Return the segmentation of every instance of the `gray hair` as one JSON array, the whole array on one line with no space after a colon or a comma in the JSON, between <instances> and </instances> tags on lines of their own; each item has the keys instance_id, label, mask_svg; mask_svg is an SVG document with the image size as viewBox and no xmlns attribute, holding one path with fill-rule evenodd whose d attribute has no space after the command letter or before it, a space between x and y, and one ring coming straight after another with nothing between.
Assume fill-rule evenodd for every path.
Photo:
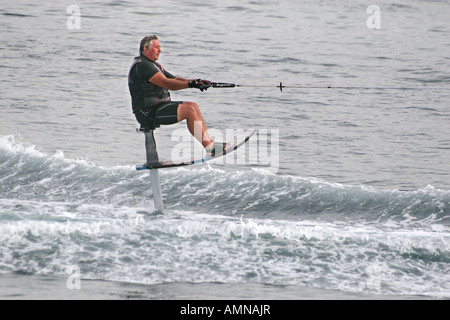
<instances>
[{"instance_id":1,"label":"gray hair","mask_svg":"<svg viewBox=\"0 0 450 320\"><path fill-rule=\"evenodd\" d=\"M144 48L148 48L153 40L158 40L158 37L155 35L147 35L149 36L145 36L141 41L140 46L140 54L142 54L144 49Z\"/></svg>"}]
</instances>

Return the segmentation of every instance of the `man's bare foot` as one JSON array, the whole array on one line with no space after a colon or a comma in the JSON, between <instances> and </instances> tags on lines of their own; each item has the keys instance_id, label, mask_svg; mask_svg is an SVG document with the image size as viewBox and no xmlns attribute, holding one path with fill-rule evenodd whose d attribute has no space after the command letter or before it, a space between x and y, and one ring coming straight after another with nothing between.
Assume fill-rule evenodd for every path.
<instances>
[{"instance_id":1,"label":"man's bare foot","mask_svg":"<svg viewBox=\"0 0 450 320\"><path fill-rule=\"evenodd\" d=\"M214 157L214 156L218 156L224 154L227 149L231 147L231 144L227 142L228 143L212 143L210 144L205 148L207 153L208 154Z\"/></svg>"}]
</instances>

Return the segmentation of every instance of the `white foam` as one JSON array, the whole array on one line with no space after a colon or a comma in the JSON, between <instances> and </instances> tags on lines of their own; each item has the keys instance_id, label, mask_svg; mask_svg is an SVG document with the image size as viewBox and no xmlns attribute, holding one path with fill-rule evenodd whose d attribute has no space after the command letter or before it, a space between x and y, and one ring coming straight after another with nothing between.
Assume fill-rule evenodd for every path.
<instances>
[{"instance_id":1,"label":"white foam","mask_svg":"<svg viewBox=\"0 0 450 320\"><path fill-rule=\"evenodd\" d=\"M43 158L47 158L50 167L54 166L56 162L57 163L61 163L62 161L70 165L61 170L71 170L73 166L79 164L89 166L96 166L96 164L87 159L81 157L77 157L77 159L66 158L63 150L56 150L54 154L50 155L43 152L34 145L30 144L20 143L16 142L16 139L14 135L10 135L6 136L0 136L0 149L12 156L23 156L42 159Z\"/></svg>"},{"instance_id":2,"label":"white foam","mask_svg":"<svg viewBox=\"0 0 450 320\"><path fill-rule=\"evenodd\" d=\"M7 152L14 155L19 154L34 155L32 156L42 157L46 155L44 154L38 150L36 150L36 146L32 145L26 146L22 144L16 142L15 136L13 135L8 135L6 136L0 136L0 148L1 148L3 152Z\"/></svg>"}]
</instances>

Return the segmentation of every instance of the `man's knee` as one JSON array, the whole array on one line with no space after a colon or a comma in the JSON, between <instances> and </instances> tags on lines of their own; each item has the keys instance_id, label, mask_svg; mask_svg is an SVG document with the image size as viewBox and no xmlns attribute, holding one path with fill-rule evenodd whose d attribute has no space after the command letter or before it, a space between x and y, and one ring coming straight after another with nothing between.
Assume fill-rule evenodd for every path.
<instances>
[{"instance_id":1,"label":"man's knee","mask_svg":"<svg viewBox=\"0 0 450 320\"><path fill-rule=\"evenodd\" d=\"M198 110L198 105L194 102L184 102L178 107L180 108L180 112L186 115L196 114Z\"/></svg>"},{"instance_id":2,"label":"man's knee","mask_svg":"<svg viewBox=\"0 0 450 320\"><path fill-rule=\"evenodd\" d=\"M186 108L190 111L197 111L198 109L198 104L194 102L185 102L182 104L186 104Z\"/></svg>"}]
</instances>

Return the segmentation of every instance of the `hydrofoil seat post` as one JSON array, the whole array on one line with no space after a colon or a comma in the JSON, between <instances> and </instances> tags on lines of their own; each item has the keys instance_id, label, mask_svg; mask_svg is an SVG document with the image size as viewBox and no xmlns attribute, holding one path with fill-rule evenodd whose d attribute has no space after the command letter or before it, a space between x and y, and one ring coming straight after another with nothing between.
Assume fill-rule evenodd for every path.
<instances>
[{"instance_id":1,"label":"hydrofoil seat post","mask_svg":"<svg viewBox=\"0 0 450 320\"><path fill-rule=\"evenodd\" d=\"M153 163L159 162L159 159L157 151L156 144L154 136L154 130L150 130L142 127L138 130L144 133L145 137L146 157L146 165L150 166ZM161 191L161 188L158 169L151 169L150 174L154 199L155 208L159 211L163 211L164 209Z\"/></svg>"},{"instance_id":2,"label":"hydrofoil seat post","mask_svg":"<svg viewBox=\"0 0 450 320\"><path fill-rule=\"evenodd\" d=\"M146 158L146 165L150 166L152 163L156 163L159 162L159 159L156 147L156 143L154 137L154 131L152 130L145 130L147 131L143 131L145 135Z\"/></svg>"}]
</instances>

